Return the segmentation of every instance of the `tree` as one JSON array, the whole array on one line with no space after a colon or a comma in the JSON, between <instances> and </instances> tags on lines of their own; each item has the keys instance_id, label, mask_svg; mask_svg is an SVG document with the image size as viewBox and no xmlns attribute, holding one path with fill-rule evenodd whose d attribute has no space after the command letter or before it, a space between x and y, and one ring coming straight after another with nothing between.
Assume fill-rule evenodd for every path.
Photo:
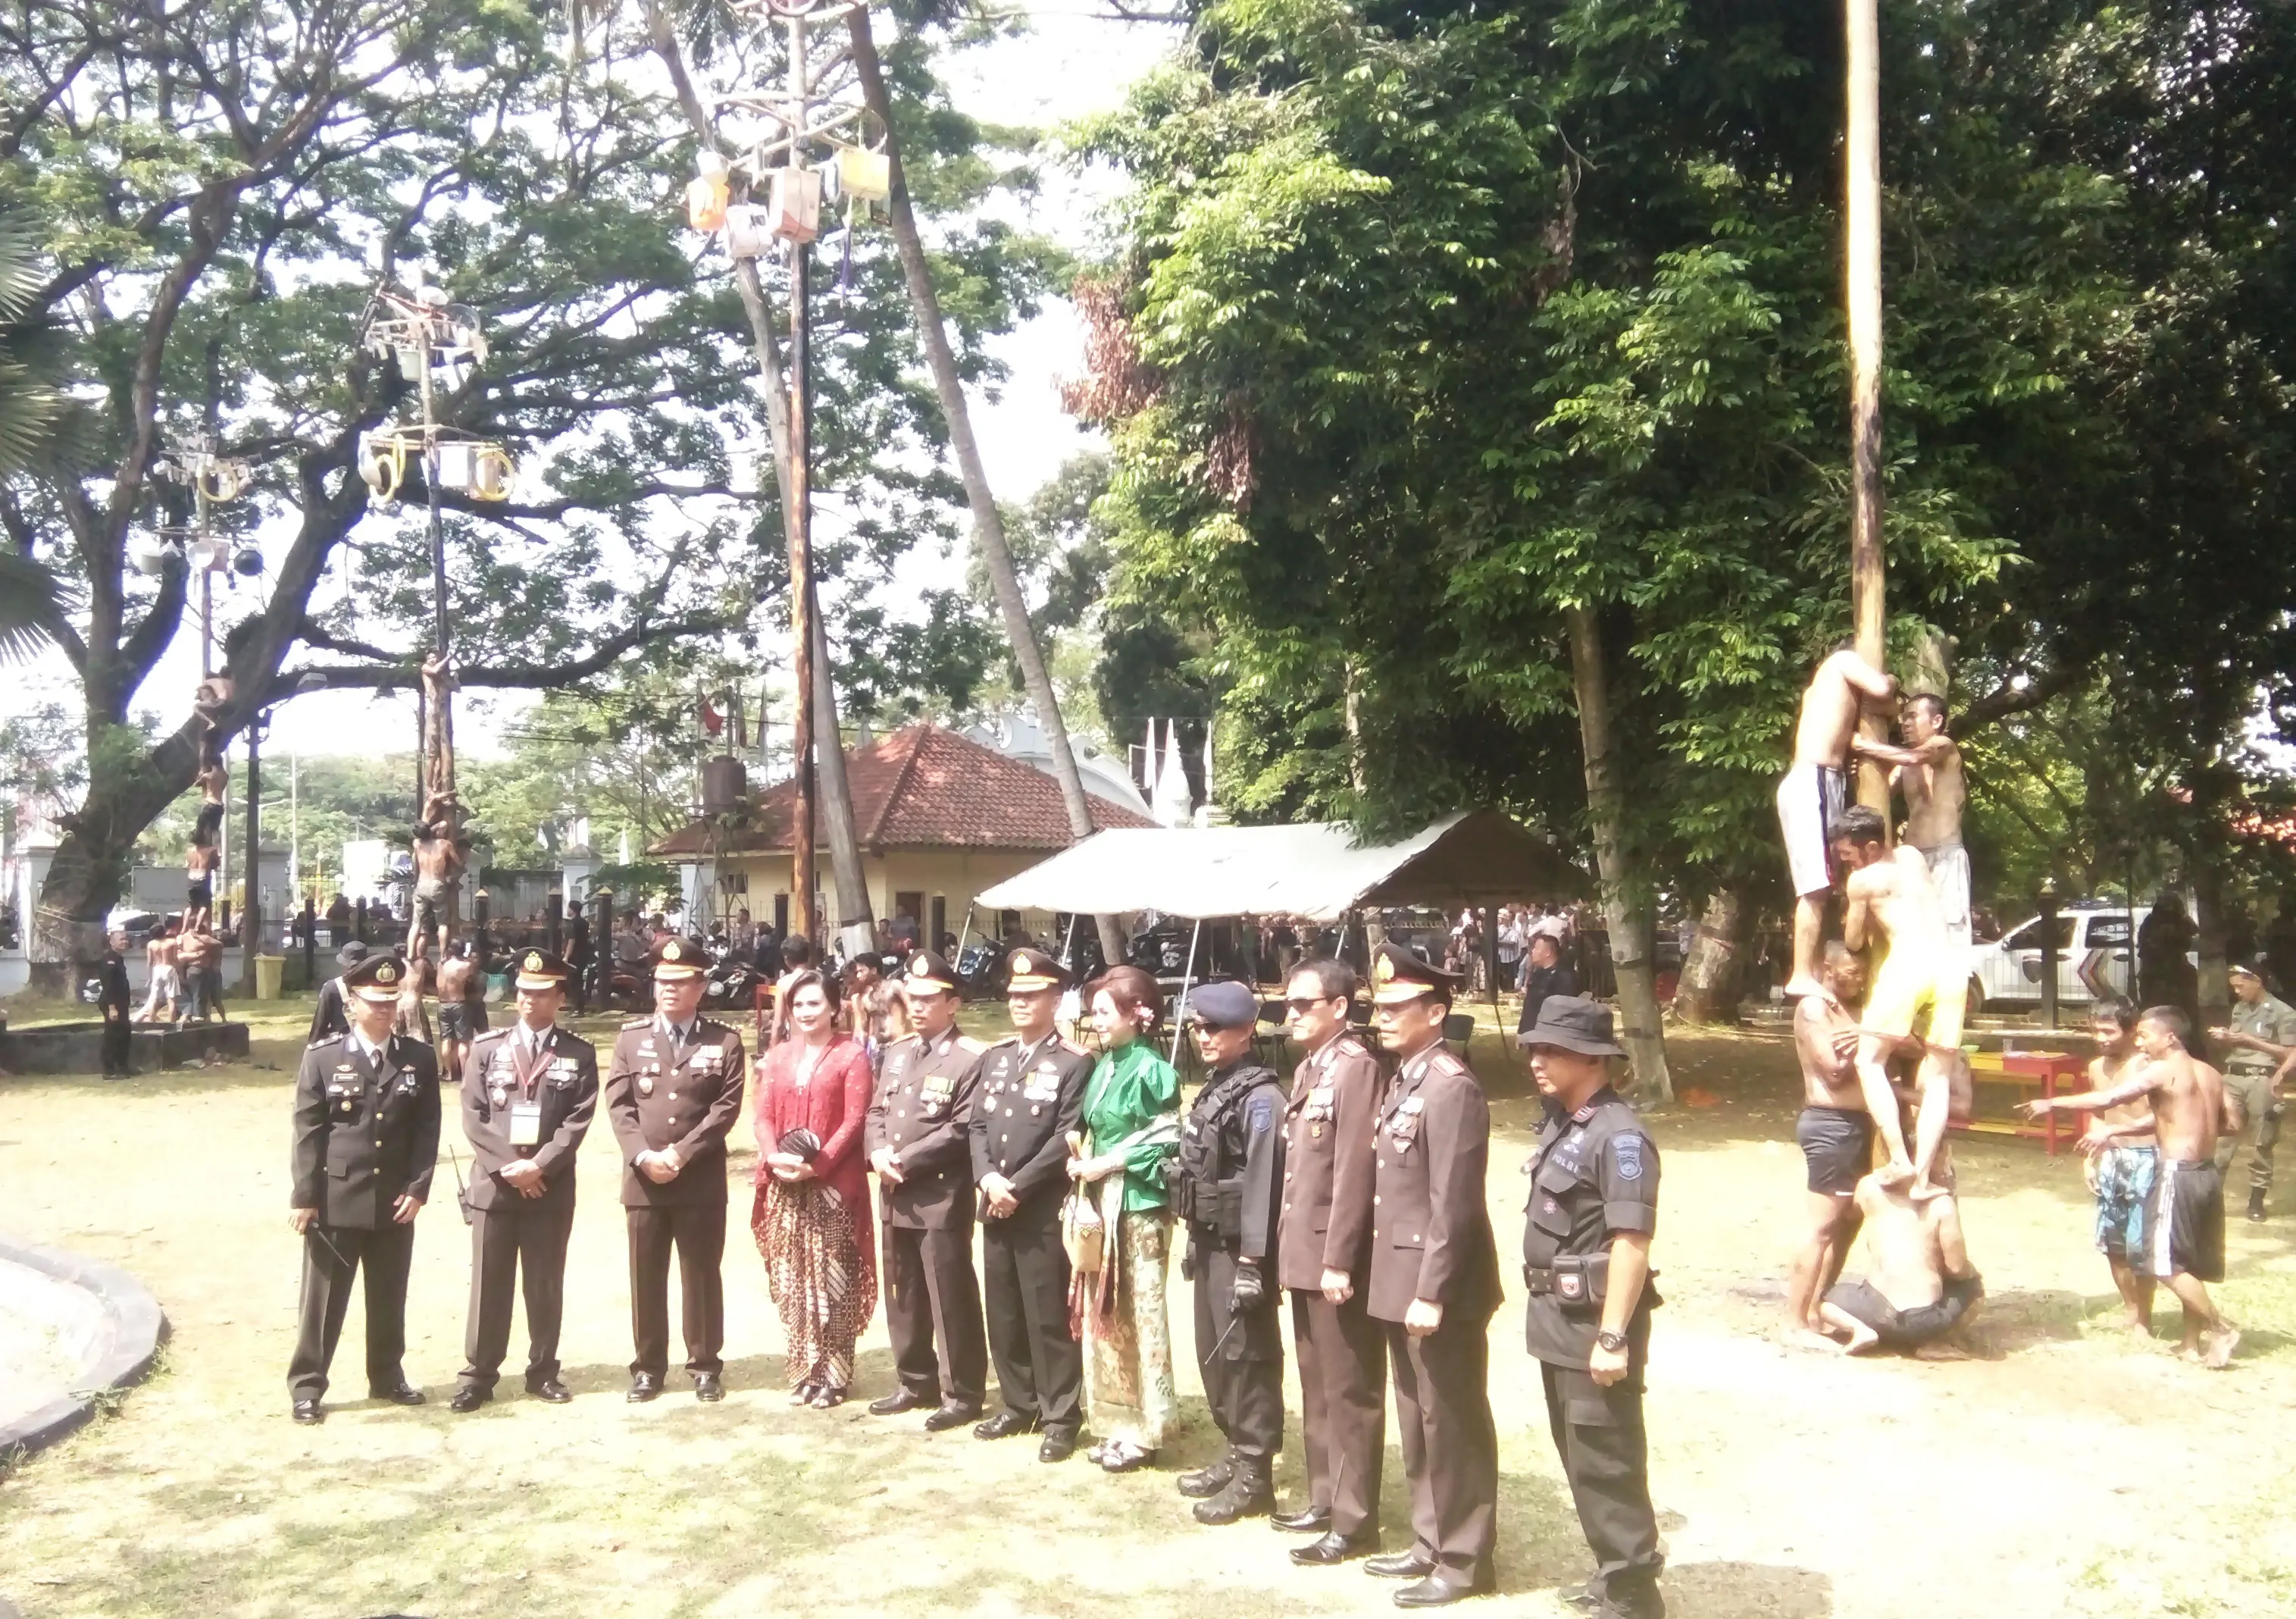
<instances>
[{"instance_id":1,"label":"tree","mask_svg":"<svg viewBox=\"0 0 2296 1619\"><path fill-rule=\"evenodd\" d=\"M62 401L44 379L37 352L46 335L45 322L37 317L44 278L37 270L35 235L20 215L0 212L0 480L23 470L48 445L62 411ZM52 626L62 615L62 601L53 573L33 558L10 549L0 549L0 662L23 657L48 641Z\"/></svg>"},{"instance_id":2,"label":"tree","mask_svg":"<svg viewBox=\"0 0 2296 1619\"><path fill-rule=\"evenodd\" d=\"M776 504L732 496L726 441L750 434L758 405L736 357L746 333L722 264L697 260L669 214L693 154L659 86L577 70L537 12L518 4L264 4L192 10L151 28L133 8L34 9L9 28L0 98L33 114L0 130L0 195L33 198L57 269L43 296L73 317L64 355L72 375L103 390L102 431L74 466L0 489L0 522L18 555L46 557L86 595L86 609L59 638L86 694L91 777L41 901L53 932L102 916L137 834L189 782L197 747L190 722L143 750L105 745L182 621L185 588L179 567L148 583L125 565L127 536L152 500L152 470L170 433L201 425L259 465L258 494L231 512L269 551L264 600L226 638L226 736L301 691L410 686L430 604L419 524L380 522L356 465L364 435L400 415L409 389L392 366L348 351L373 255L393 275L417 261L486 323L495 354L447 396L452 419L521 453L521 489L504 503L450 498L451 616L465 687L554 688L589 680L644 647L750 631L755 607L783 591ZM907 323L866 281L899 285L888 256L861 253L861 287L824 324L820 472L855 514L823 556L826 573L874 574L919 538L945 532L951 486L935 465ZM1023 307L1039 276L1030 244L992 233L954 248L981 291L962 336L968 346ZM631 48L622 23L589 33L581 49L611 56Z\"/></svg>"}]
</instances>

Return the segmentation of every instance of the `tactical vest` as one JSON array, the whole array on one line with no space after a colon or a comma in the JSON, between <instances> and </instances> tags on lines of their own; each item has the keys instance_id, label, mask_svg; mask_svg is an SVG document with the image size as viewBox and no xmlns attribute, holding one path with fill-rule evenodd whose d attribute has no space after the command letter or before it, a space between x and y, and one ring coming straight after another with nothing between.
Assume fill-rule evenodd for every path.
<instances>
[{"instance_id":1,"label":"tactical vest","mask_svg":"<svg viewBox=\"0 0 2296 1619\"><path fill-rule=\"evenodd\" d=\"M1167 1178L1177 1218L1223 1241L1240 1241L1242 1237L1242 1203L1246 1142L1229 1142L1230 1128L1246 1097L1261 1085L1281 1083L1272 1070L1249 1061L1218 1081L1198 1101L1183 1127L1181 1139Z\"/></svg>"}]
</instances>

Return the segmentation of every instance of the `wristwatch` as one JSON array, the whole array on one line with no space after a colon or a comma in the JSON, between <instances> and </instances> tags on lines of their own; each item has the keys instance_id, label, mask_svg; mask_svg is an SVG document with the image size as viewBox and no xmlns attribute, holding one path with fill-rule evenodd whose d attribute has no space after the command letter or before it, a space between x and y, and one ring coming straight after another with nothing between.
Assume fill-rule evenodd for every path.
<instances>
[{"instance_id":1,"label":"wristwatch","mask_svg":"<svg viewBox=\"0 0 2296 1619\"><path fill-rule=\"evenodd\" d=\"M1598 1347L1607 1352L1615 1353L1623 1352L1627 1346L1627 1339L1621 1333L1605 1330L1598 1332L1595 1341Z\"/></svg>"}]
</instances>

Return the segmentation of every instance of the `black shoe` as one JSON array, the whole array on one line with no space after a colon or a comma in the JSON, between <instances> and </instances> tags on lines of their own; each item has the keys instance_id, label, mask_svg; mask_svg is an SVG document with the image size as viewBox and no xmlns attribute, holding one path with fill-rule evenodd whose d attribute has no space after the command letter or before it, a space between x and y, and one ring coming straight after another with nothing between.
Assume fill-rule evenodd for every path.
<instances>
[{"instance_id":1,"label":"black shoe","mask_svg":"<svg viewBox=\"0 0 2296 1619\"><path fill-rule=\"evenodd\" d=\"M425 1403L425 1395L419 1390L403 1383L393 1389L370 1389L371 1399L405 1407L417 1406Z\"/></svg>"},{"instance_id":2,"label":"black shoe","mask_svg":"<svg viewBox=\"0 0 2296 1619\"><path fill-rule=\"evenodd\" d=\"M292 1408L292 1418L297 1424L309 1426L322 1424L325 1418L325 1414L320 1401L316 1399L295 1401Z\"/></svg>"},{"instance_id":3,"label":"black shoe","mask_svg":"<svg viewBox=\"0 0 2296 1619\"><path fill-rule=\"evenodd\" d=\"M1038 1455L1040 1462L1055 1463L1066 1460L1073 1454L1077 1442L1075 1435L1057 1433L1046 1433L1040 1444Z\"/></svg>"},{"instance_id":4,"label":"black shoe","mask_svg":"<svg viewBox=\"0 0 2296 1619\"><path fill-rule=\"evenodd\" d=\"M1331 1515L1328 1508L1311 1505L1298 1511L1272 1516L1271 1523L1275 1529L1290 1533L1320 1535L1327 1534L1331 1528Z\"/></svg>"},{"instance_id":5,"label":"black shoe","mask_svg":"<svg viewBox=\"0 0 2296 1619\"><path fill-rule=\"evenodd\" d=\"M1616 1594L1606 1592L1592 1610L1597 1619L1665 1619L1667 1609L1662 1597L1653 1585L1627 1588Z\"/></svg>"},{"instance_id":6,"label":"black shoe","mask_svg":"<svg viewBox=\"0 0 2296 1619\"><path fill-rule=\"evenodd\" d=\"M1183 1474L1177 1479L1177 1488L1181 1495L1193 1499L1207 1499L1216 1496L1227 1486L1236 1471L1236 1459L1233 1451L1228 1451L1217 1461L1204 1467Z\"/></svg>"},{"instance_id":7,"label":"black shoe","mask_svg":"<svg viewBox=\"0 0 2296 1619\"><path fill-rule=\"evenodd\" d=\"M1432 1574L1436 1566L1432 1559L1424 1556L1415 1549L1403 1552L1368 1558L1364 1565L1365 1572L1376 1577L1420 1581Z\"/></svg>"},{"instance_id":8,"label":"black shoe","mask_svg":"<svg viewBox=\"0 0 2296 1619\"><path fill-rule=\"evenodd\" d=\"M922 1407L927 1403L926 1400L904 1388L871 1402L867 1409L872 1415L883 1416L899 1415Z\"/></svg>"},{"instance_id":9,"label":"black shoe","mask_svg":"<svg viewBox=\"0 0 2296 1619\"><path fill-rule=\"evenodd\" d=\"M1037 1418L1008 1409L976 1426L973 1431L975 1437L984 1440L995 1440L1016 1434L1022 1434L1034 1431L1037 1426Z\"/></svg>"},{"instance_id":10,"label":"black shoe","mask_svg":"<svg viewBox=\"0 0 2296 1619\"><path fill-rule=\"evenodd\" d=\"M2246 1212L2246 1219L2252 1222L2261 1223L2267 1220L2266 1192L2259 1188L2251 1188Z\"/></svg>"},{"instance_id":11,"label":"black shoe","mask_svg":"<svg viewBox=\"0 0 2296 1619\"><path fill-rule=\"evenodd\" d=\"M1380 1542L1379 1532L1374 1524L1351 1537L1332 1532L1305 1546L1293 1548L1289 1554L1292 1561L1304 1566L1333 1566L1374 1553Z\"/></svg>"},{"instance_id":12,"label":"black shoe","mask_svg":"<svg viewBox=\"0 0 2296 1619\"><path fill-rule=\"evenodd\" d=\"M844 1403L848 1397L847 1392L843 1387L835 1385L824 1385L815 1391L808 1404L813 1408L824 1410L835 1409Z\"/></svg>"},{"instance_id":13,"label":"black shoe","mask_svg":"<svg viewBox=\"0 0 2296 1619\"><path fill-rule=\"evenodd\" d=\"M695 1397L700 1401L712 1403L721 1401L726 1396L720 1374L714 1372L700 1372L693 1375Z\"/></svg>"},{"instance_id":14,"label":"black shoe","mask_svg":"<svg viewBox=\"0 0 2296 1619\"><path fill-rule=\"evenodd\" d=\"M640 1372L634 1374L626 1398L628 1402L635 1403L651 1402L661 1393L660 1378L653 1373Z\"/></svg>"},{"instance_id":15,"label":"black shoe","mask_svg":"<svg viewBox=\"0 0 2296 1619\"><path fill-rule=\"evenodd\" d=\"M1392 1599L1398 1607L1417 1608L1446 1606L1474 1597L1489 1594L1495 1585L1488 1575L1466 1584L1455 1584L1432 1574L1423 1580L1397 1590Z\"/></svg>"},{"instance_id":16,"label":"black shoe","mask_svg":"<svg viewBox=\"0 0 2296 1619\"><path fill-rule=\"evenodd\" d=\"M943 1432L978 1420L980 1415L980 1407L976 1404L948 1402L943 1404L926 1418L922 1426L925 1431L932 1433Z\"/></svg>"},{"instance_id":17,"label":"black shoe","mask_svg":"<svg viewBox=\"0 0 2296 1619\"><path fill-rule=\"evenodd\" d=\"M1198 1502L1193 1510L1197 1522L1211 1526L1225 1526L1245 1517L1266 1515L1273 1508L1274 1498L1269 1466L1263 1459L1239 1459L1230 1482L1216 1497Z\"/></svg>"},{"instance_id":18,"label":"black shoe","mask_svg":"<svg viewBox=\"0 0 2296 1619\"><path fill-rule=\"evenodd\" d=\"M526 1385L526 1391L529 1396L554 1404L569 1403L573 1397L570 1390L555 1377L537 1380L529 1380Z\"/></svg>"},{"instance_id":19,"label":"black shoe","mask_svg":"<svg viewBox=\"0 0 2296 1619\"><path fill-rule=\"evenodd\" d=\"M456 1389L449 1402L449 1410L457 1414L465 1414L475 1410L490 1400L490 1391L473 1385L463 1385Z\"/></svg>"}]
</instances>

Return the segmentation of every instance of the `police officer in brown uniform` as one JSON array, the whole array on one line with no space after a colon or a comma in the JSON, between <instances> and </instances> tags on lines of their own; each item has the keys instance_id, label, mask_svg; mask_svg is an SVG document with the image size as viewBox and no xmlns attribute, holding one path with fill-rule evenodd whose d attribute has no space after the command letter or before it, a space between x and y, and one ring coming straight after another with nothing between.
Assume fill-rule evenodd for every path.
<instances>
[{"instance_id":1,"label":"police officer in brown uniform","mask_svg":"<svg viewBox=\"0 0 2296 1619\"><path fill-rule=\"evenodd\" d=\"M995 1439L1042 1428L1041 1460L1064 1460L1073 1451L1081 1420L1082 1348L1070 1332L1068 1296L1071 1271L1060 1229L1069 1134L1078 1127L1083 1093L1094 1065L1093 1054L1058 1035L1054 1015L1070 976L1054 959L1037 949L1021 949L1008 958L1008 1008L1017 1034L988 1048L971 1125L972 1173L980 1192L987 1332L1005 1409L973 1429L978 1438Z\"/></svg>"},{"instance_id":2,"label":"police officer in brown uniform","mask_svg":"<svg viewBox=\"0 0 2296 1619\"><path fill-rule=\"evenodd\" d=\"M354 1275L364 1267L367 1380L371 1397L401 1405L422 1404L423 1395L403 1377L405 1306L415 1218L428 1197L437 1157L441 1118L436 1057L430 1047L391 1031L406 968L396 957L377 955L344 974L352 1024L348 1033L308 1046L299 1070L294 1110L291 1226L304 1239L299 1333L289 1373L295 1422L323 1422L328 1369L340 1334Z\"/></svg>"},{"instance_id":3,"label":"police officer in brown uniform","mask_svg":"<svg viewBox=\"0 0 2296 1619\"><path fill-rule=\"evenodd\" d=\"M614 1046L604 1100L626 1165L621 1196L627 1220L635 1351L628 1401L640 1403L658 1397L666 1374L668 1345L668 1278L671 1250L678 1255L686 1361L699 1401L722 1400L724 1311L721 1269L728 1196L726 1139L740 1114L745 1078L743 1044L734 1027L698 1015L709 961L701 946L672 936L650 952L657 1013L625 1023Z\"/></svg>"},{"instance_id":4,"label":"police officer in brown uniform","mask_svg":"<svg viewBox=\"0 0 2296 1619\"><path fill-rule=\"evenodd\" d=\"M1528 1348L1541 1363L1550 1426L1598 1573L1577 1599L1603 1619L1662 1619L1666 1607L1656 1586L1663 1562L1648 1484L1643 1396L1651 1310L1660 1300L1648 1284L1650 1240L1654 1230L1660 1163L1639 1115L1609 1086L1608 1060L1624 1055L1613 1040L1611 1011L1587 998L1548 999L1526 1040L1546 1111L1534 1158L1524 1244Z\"/></svg>"},{"instance_id":5,"label":"police officer in brown uniform","mask_svg":"<svg viewBox=\"0 0 2296 1619\"><path fill-rule=\"evenodd\" d=\"M1382 1044L1398 1062L1375 1117L1368 1314L1386 1325L1402 1453L1411 1492L1414 1544L1406 1553L1370 1558L1364 1566L1373 1574L1415 1581L1395 1593L1398 1607L1437 1607L1492 1590L1497 1484L1496 1438L1488 1395L1488 1327L1502 1295L1486 1200L1489 1110L1473 1074L1442 1045L1443 1024L1459 979L1392 945L1382 945L1374 966L1373 999Z\"/></svg>"},{"instance_id":6,"label":"police officer in brown uniform","mask_svg":"<svg viewBox=\"0 0 2296 1619\"><path fill-rule=\"evenodd\" d=\"M576 1204L575 1160L598 1106L599 1080L594 1047L555 1024L571 968L555 955L530 949L518 956L512 979L519 1016L509 1027L485 1032L474 1040L461 1081L461 1111L475 1167L467 1198L472 1230L472 1278L466 1335L466 1359L450 1409L472 1411L489 1400L509 1344L514 1288L522 1271L530 1350L524 1376L527 1393L553 1404L572 1398L558 1377L566 1258Z\"/></svg>"},{"instance_id":7,"label":"police officer in brown uniform","mask_svg":"<svg viewBox=\"0 0 2296 1619\"><path fill-rule=\"evenodd\" d=\"M1295 1071L1284 1122L1286 1141L1277 1279L1290 1293L1300 1385L1308 1506L1274 1519L1278 1528L1322 1537L1291 1552L1294 1563L1332 1566L1379 1549L1378 1508L1383 1461L1386 1369L1386 1333L1366 1311L1374 1178L1374 1125L1384 1081L1375 1059L1349 1028L1357 975L1346 963L1326 959L1302 964L1291 974L1287 992L1287 1025L1307 1054Z\"/></svg>"},{"instance_id":8,"label":"police officer in brown uniform","mask_svg":"<svg viewBox=\"0 0 2296 1619\"><path fill-rule=\"evenodd\" d=\"M956 1030L958 979L939 956L922 950L908 957L904 988L914 1032L888 1048L867 1119L865 1142L881 1188L886 1312L900 1388L868 1407L874 1415L892 1415L938 1403L924 1426L937 1433L979 1418L985 1396L988 1359L980 1290L972 1253L975 1209L971 1122L986 1047Z\"/></svg>"}]
</instances>

